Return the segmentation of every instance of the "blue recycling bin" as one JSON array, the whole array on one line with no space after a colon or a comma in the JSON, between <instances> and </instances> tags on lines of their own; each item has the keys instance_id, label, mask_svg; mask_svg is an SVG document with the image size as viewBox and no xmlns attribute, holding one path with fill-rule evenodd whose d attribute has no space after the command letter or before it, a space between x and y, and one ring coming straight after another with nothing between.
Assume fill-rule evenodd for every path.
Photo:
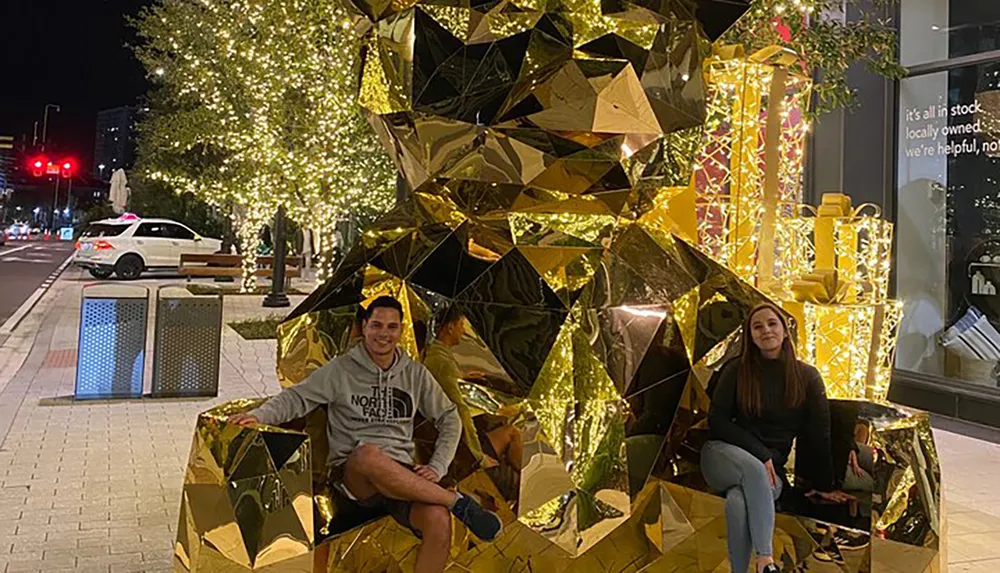
<instances>
[{"instance_id":1,"label":"blue recycling bin","mask_svg":"<svg viewBox=\"0 0 1000 573\"><path fill-rule=\"evenodd\" d=\"M83 289L81 310L76 382L74 397L78 399L135 398L142 396L144 372L149 290L145 287L128 285L89 285Z\"/></svg>"}]
</instances>

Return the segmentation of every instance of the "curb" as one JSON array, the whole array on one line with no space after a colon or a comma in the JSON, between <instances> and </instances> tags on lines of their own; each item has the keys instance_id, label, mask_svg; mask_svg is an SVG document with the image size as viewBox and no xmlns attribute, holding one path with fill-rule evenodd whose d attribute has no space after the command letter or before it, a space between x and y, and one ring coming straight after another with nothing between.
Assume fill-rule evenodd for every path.
<instances>
[{"instance_id":1,"label":"curb","mask_svg":"<svg viewBox=\"0 0 1000 573\"><path fill-rule=\"evenodd\" d=\"M10 335L49 289L55 281L70 264L75 254L73 253L43 281L42 285L38 287L35 291L4 323L0 328L0 337L6 336Z\"/></svg>"}]
</instances>

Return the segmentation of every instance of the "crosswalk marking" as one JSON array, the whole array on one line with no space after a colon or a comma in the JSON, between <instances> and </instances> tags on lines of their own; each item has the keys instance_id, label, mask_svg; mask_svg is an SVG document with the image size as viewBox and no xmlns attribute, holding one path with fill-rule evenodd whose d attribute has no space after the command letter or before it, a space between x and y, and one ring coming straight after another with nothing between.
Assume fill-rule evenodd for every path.
<instances>
[{"instance_id":1,"label":"crosswalk marking","mask_svg":"<svg viewBox=\"0 0 1000 573\"><path fill-rule=\"evenodd\" d=\"M0 252L0 259L1 259L13 253L29 248L32 245L25 245L23 246L17 247L6 251Z\"/></svg>"}]
</instances>

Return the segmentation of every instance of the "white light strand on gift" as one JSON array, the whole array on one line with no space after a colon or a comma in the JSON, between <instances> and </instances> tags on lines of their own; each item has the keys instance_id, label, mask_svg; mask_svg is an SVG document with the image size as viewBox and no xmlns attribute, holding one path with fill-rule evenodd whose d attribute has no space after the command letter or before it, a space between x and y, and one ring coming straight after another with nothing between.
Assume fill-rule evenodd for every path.
<instances>
[{"instance_id":1,"label":"white light strand on gift","mask_svg":"<svg viewBox=\"0 0 1000 573\"><path fill-rule=\"evenodd\" d=\"M708 68L709 85L704 143L695 161L699 241L703 248L746 280L754 282L758 274L757 253L764 208L762 197L765 151L761 148L760 135L766 131L766 110L782 107L777 152L778 221L796 215L801 198L801 181L803 170L805 136L808 130L805 113L811 87L810 79L789 74L781 102L766 102L776 67L740 59L711 62ZM775 251L795 243L780 223L775 230ZM776 251L774 275L779 278L786 274L781 264L789 258ZM744 109L764 109L757 115L743 114Z\"/></svg>"}]
</instances>

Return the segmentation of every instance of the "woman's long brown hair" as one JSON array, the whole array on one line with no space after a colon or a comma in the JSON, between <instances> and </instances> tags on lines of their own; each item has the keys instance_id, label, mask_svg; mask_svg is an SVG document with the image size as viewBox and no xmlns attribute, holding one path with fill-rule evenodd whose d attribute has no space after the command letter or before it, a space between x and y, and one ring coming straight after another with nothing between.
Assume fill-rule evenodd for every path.
<instances>
[{"instance_id":1,"label":"woman's long brown hair","mask_svg":"<svg viewBox=\"0 0 1000 573\"><path fill-rule=\"evenodd\" d=\"M781 358L784 362L785 374L785 405L790 408L796 408L805 401L805 382L802 376L786 320L781 310L773 304L764 303L752 308L743 327L741 351L737 382L737 402L746 416L758 417L763 409L763 398L761 373L763 368L761 351L752 340L751 321L756 314L764 310L771 310L781 323L785 332L782 348Z\"/></svg>"}]
</instances>

